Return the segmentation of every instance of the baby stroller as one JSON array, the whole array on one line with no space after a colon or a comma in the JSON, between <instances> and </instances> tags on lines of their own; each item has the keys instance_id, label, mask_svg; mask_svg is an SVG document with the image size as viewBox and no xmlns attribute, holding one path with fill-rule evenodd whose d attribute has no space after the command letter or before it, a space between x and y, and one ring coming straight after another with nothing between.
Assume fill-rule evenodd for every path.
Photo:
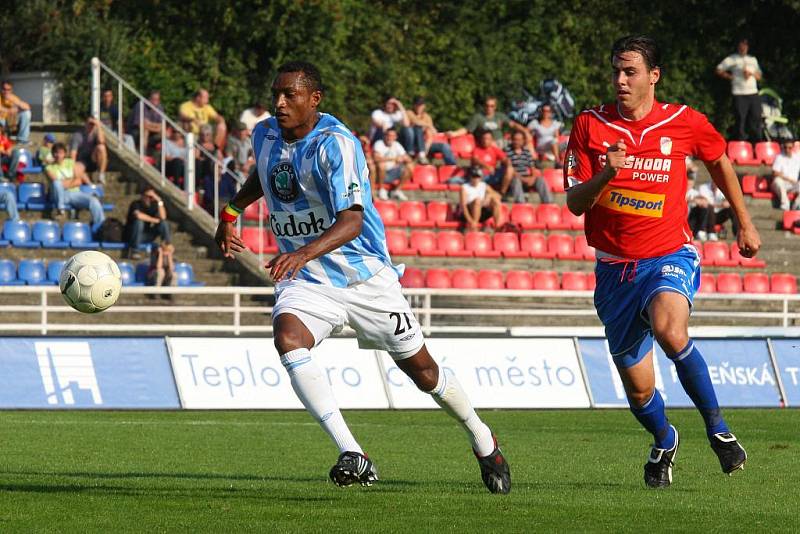
<instances>
[{"instance_id":1,"label":"baby stroller","mask_svg":"<svg viewBox=\"0 0 800 534\"><path fill-rule=\"evenodd\" d=\"M563 124L568 119L573 118L575 108L574 99L568 89L557 79L545 79L540 83L538 95L534 96L532 92L524 88L522 89L523 99L512 102L511 109L508 114L511 119L525 126L538 116L540 107L548 103L553 110L555 118Z\"/></svg>"},{"instance_id":2,"label":"baby stroller","mask_svg":"<svg viewBox=\"0 0 800 534\"><path fill-rule=\"evenodd\" d=\"M763 129L765 137L768 141L780 141L781 139L794 138L793 133L788 125L788 118L782 115L782 98L773 90L768 88L764 88L759 91L762 105L762 113Z\"/></svg>"}]
</instances>

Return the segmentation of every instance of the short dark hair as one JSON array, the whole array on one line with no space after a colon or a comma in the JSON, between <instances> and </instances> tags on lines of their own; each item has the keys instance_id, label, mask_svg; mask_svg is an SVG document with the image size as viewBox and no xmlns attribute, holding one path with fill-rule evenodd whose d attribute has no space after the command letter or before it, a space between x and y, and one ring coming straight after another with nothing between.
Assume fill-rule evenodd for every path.
<instances>
[{"instance_id":1,"label":"short dark hair","mask_svg":"<svg viewBox=\"0 0 800 534\"><path fill-rule=\"evenodd\" d=\"M67 152L67 148L65 144L61 142L56 142L51 149L51 151L54 155L57 151L61 150L65 150L63 151Z\"/></svg>"},{"instance_id":2,"label":"short dark hair","mask_svg":"<svg viewBox=\"0 0 800 534\"><path fill-rule=\"evenodd\" d=\"M140 192L142 195L150 191L155 191L155 187L149 184L144 184Z\"/></svg>"},{"instance_id":3,"label":"short dark hair","mask_svg":"<svg viewBox=\"0 0 800 534\"><path fill-rule=\"evenodd\" d=\"M645 35L629 35L619 39L612 45L610 59L613 63L614 57L626 52L635 52L641 54L648 69L661 68L661 51L655 40Z\"/></svg>"},{"instance_id":4,"label":"short dark hair","mask_svg":"<svg viewBox=\"0 0 800 534\"><path fill-rule=\"evenodd\" d=\"M277 72L278 74L287 73L292 73L297 72L302 73L305 86L311 91L323 91L323 86L320 72L316 66L310 62L300 61L290 61L279 66Z\"/></svg>"}]
</instances>

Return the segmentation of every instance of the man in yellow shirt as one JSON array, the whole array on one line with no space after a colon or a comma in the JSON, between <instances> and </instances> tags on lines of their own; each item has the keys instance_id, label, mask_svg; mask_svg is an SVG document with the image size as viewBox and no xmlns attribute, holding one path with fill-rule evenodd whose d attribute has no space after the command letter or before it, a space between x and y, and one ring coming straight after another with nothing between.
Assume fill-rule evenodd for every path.
<instances>
[{"instance_id":1,"label":"man in yellow shirt","mask_svg":"<svg viewBox=\"0 0 800 534\"><path fill-rule=\"evenodd\" d=\"M212 122L216 123L215 136L215 144L219 149L224 147L227 131L224 119L209 103L209 92L205 89L201 88L195 92L192 99L181 104L179 110L179 114L182 125L185 129L197 135L203 125L208 124Z\"/></svg>"},{"instance_id":2,"label":"man in yellow shirt","mask_svg":"<svg viewBox=\"0 0 800 534\"><path fill-rule=\"evenodd\" d=\"M20 144L27 144L29 140L31 116L31 108L29 104L21 99L13 93L13 86L11 82L5 80L0 83L0 123L5 124L9 132L16 127L17 129L17 142Z\"/></svg>"}]
</instances>

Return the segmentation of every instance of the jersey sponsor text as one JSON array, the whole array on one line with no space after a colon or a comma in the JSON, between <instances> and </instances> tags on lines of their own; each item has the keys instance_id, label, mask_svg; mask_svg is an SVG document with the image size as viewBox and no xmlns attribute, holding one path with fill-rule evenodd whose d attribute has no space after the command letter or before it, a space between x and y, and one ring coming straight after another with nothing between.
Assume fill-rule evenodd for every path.
<instances>
[{"instance_id":1,"label":"jersey sponsor text","mask_svg":"<svg viewBox=\"0 0 800 534\"><path fill-rule=\"evenodd\" d=\"M663 215L665 195L661 194L654 194L635 191L624 189L613 189L606 192L601 199L599 204L613 210L641 216L661 218Z\"/></svg>"}]
</instances>

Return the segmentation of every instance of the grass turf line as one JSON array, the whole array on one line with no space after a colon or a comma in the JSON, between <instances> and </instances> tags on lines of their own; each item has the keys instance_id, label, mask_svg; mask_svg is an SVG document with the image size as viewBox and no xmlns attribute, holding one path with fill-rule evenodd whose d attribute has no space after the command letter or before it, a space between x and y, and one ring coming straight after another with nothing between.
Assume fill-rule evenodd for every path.
<instances>
[{"instance_id":1,"label":"grass turf line","mask_svg":"<svg viewBox=\"0 0 800 534\"><path fill-rule=\"evenodd\" d=\"M497 434L512 468L513 490L509 496L490 495L484 488L464 433L440 411L350 411L345 414L355 434L377 465L381 479L373 488L335 488L326 478L337 454L328 438L305 412L0 412L0 531L118 532L122 531L401 532L659 531L788 531L798 529L800 410L726 410L727 420L749 452L746 470L730 477L723 475L706 439L699 414L691 410L670 410L671 421L680 429L682 440L671 489L645 490L641 473L651 439L626 410L581 411L482 411L483 416Z\"/></svg>"}]
</instances>

